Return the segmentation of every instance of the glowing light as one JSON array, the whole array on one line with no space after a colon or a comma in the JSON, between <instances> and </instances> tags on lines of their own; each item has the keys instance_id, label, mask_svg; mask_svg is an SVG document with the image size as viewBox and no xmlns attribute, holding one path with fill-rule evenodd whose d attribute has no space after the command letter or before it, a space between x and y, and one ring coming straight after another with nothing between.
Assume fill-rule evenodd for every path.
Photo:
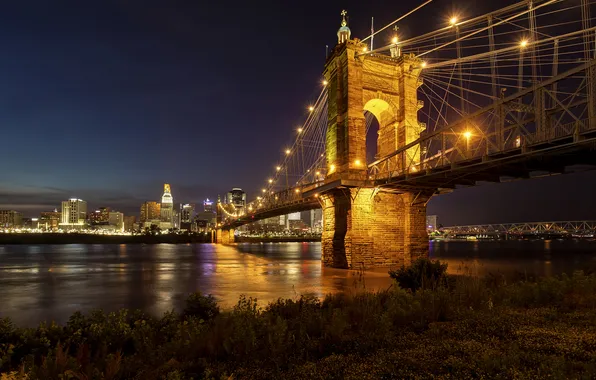
<instances>
[{"instance_id":1,"label":"glowing light","mask_svg":"<svg viewBox=\"0 0 596 380\"><path fill-rule=\"evenodd\" d=\"M362 50L363 52L367 52L368 50L368 49L366 46L362 48Z\"/></svg>"},{"instance_id":2,"label":"glowing light","mask_svg":"<svg viewBox=\"0 0 596 380\"><path fill-rule=\"evenodd\" d=\"M422 69L423 68L426 68L427 66L427 62L423 61L421 64Z\"/></svg>"},{"instance_id":3,"label":"glowing light","mask_svg":"<svg viewBox=\"0 0 596 380\"><path fill-rule=\"evenodd\" d=\"M309 112L313 112L315 108L313 107L315 106L309 106L308 108Z\"/></svg>"},{"instance_id":4,"label":"glowing light","mask_svg":"<svg viewBox=\"0 0 596 380\"><path fill-rule=\"evenodd\" d=\"M267 190L266 189L262 189L262 191L264 194Z\"/></svg>"},{"instance_id":5,"label":"glowing light","mask_svg":"<svg viewBox=\"0 0 596 380\"><path fill-rule=\"evenodd\" d=\"M297 129L298 133L302 133L303 129L304 128L299 128Z\"/></svg>"},{"instance_id":6,"label":"glowing light","mask_svg":"<svg viewBox=\"0 0 596 380\"><path fill-rule=\"evenodd\" d=\"M520 46L521 48L525 48L528 44L528 40L525 39L520 42Z\"/></svg>"},{"instance_id":7,"label":"glowing light","mask_svg":"<svg viewBox=\"0 0 596 380\"><path fill-rule=\"evenodd\" d=\"M285 152L286 155L289 155L291 152L290 148L289 150L288 148Z\"/></svg>"},{"instance_id":8,"label":"glowing light","mask_svg":"<svg viewBox=\"0 0 596 380\"><path fill-rule=\"evenodd\" d=\"M318 198L319 196L319 194L317 193L313 195L315 196L313 197Z\"/></svg>"},{"instance_id":9,"label":"glowing light","mask_svg":"<svg viewBox=\"0 0 596 380\"><path fill-rule=\"evenodd\" d=\"M276 168L276 171L280 171L281 169L280 165L279 167L278 165Z\"/></svg>"},{"instance_id":10,"label":"glowing light","mask_svg":"<svg viewBox=\"0 0 596 380\"><path fill-rule=\"evenodd\" d=\"M333 164L331 164L330 167L330 172L334 172L336 168L337 167Z\"/></svg>"},{"instance_id":11,"label":"glowing light","mask_svg":"<svg viewBox=\"0 0 596 380\"><path fill-rule=\"evenodd\" d=\"M392 42L393 44L397 44L398 42L398 37L393 37Z\"/></svg>"},{"instance_id":12,"label":"glowing light","mask_svg":"<svg viewBox=\"0 0 596 380\"><path fill-rule=\"evenodd\" d=\"M468 141L471 138L472 134L470 131L465 131L463 134L463 135Z\"/></svg>"},{"instance_id":13,"label":"glowing light","mask_svg":"<svg viewBox=\"0 0 596 380\"><path fill-rule=\"evenodd\" d=\"M328 85L328 81L327 80L323 80L322 82L323 86L327 86Z\"/></svg>"},{"instance_id":14,"label":"glowing light","mask_svg":"<svg viewBox=\"0 0 596 380\"><path fill-rule=\"evenodd\" d=\"M300 189L296 188L295 191L296 193L300 193Z\"/></svg>"},{"instance_id":15,"label":"glowing light","mask_svg":"<svg viewBox=\"0 0 596 380\"><path fill-rule=\"evenodd\" d=\"M361 165L361 161L358 159L357 158L354 162L355 166L359 166Z\"/></svg>"},{"instance_id":16,"label":"glowing light","mask_svg":"<svg viewBox=\"0 0 596 380\"><path fill-rule=\"evenodd\" d=\"M261 197L259 196L257 196L257 200L261 200Z\"/></svg>"},{"instance_id":17,"label":"glowing light","mask_svg":"<svg viewBox=\"0 0 596 380\"><path fill-rule=\"evenodd\" d=\"M455 17L451 17L449 21L452 26L457 24L458 19L456 18L458 17L453 16Z\"/></svg>"},{"instance_id":18,"label":"glowing light","mask_svg":"<svg viewBox=\"0 0 596 380\"><path fill-rule=\"evenodd\" d=\"M318 177L320 174L320 172L318 171L315 173Z\"/></svg>"},{"instance_id":19,"label":"glowing light","mask_svg":"<svg viewBox=\"0 0 596 380\"><path fill-rule=\"evenodd\" d=\"M273 183L273 179L269 178L271 179L268 179L268 181L270 184Z\"/></svg>"}]
</instances>

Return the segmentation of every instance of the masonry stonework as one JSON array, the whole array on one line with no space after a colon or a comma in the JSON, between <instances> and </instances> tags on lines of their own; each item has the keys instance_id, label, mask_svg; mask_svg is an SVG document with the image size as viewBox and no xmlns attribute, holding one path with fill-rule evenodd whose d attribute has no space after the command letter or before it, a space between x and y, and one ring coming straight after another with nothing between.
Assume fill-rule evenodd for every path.
<instances>
[{"instance_id":1,"label":"masonry stonework","mask_svg":"<svg viewBox=\"0 0 596 380\"><path fill-rule=\"evenodd\" d=\"M351 181L349 186L342 186L323 192L320 196L323 212L322 259L324 265L342 268L365 268L377 266L407 265L418 257L428 255L428 238L426 232L426 204L430 195L421 193L389 192L373 187L367 180L365 111L372 113L379 123L377 157L384 157L419 138L424 128L423 124L419 123L417 114L422 105L417 99L417 90L421 83L419 77L422 65L420 60L412 55L390 57L371 54L362 54L366 45L356 39L342 42L335 47L326 64L324 75L328 85L328 129L326 137L326 147L327 183ZM419 147L415 145L403 155L385 161L386 171L410 168L415 171L421 155ZM362 185L353 185L356 180Z\"/></svg>"},{"instance_id":2,"label":"masonry stonework","mask_svg":"<svg viewBox=\"0 0 596 380\"><path fill-rule=\"evenodd\" d=\"M429 197L428 195L408 193L401 194L387 193L370 188L336 189L321 196L323 208L322 261L325 266L355 269L383 266L409 265L415 258L428 256L428 237L426 231L426 203Z\"/></svg>"}]
</instances>

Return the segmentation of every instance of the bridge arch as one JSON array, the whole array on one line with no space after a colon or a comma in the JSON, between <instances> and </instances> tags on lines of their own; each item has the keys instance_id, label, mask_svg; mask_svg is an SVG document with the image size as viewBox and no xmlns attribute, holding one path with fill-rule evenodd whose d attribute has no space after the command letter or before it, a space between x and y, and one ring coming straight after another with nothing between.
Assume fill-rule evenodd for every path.
<instances>
[{"instance_id":1,"label":"bridge arch","mask_svg":"<svg viewBox=\"0 0 596 380\"><path fill-rule=\"evenodd\" d=\"M397 97L384 94L380 92L363 91L363 112L365 116L369 113L374 116L375 120L370 125L372 131L367 131L366 144L366 148L367 152L374 152L375 159L386 156L399 148L399 141L404 138L398 134L398 128L399 124L397 120L399 109L396 102ZM376 139L372 136L373 132L377 134ZM374 147L370 146L374 143ZM367 126L369 126L368 119Z\"/></svg>"}]
</instances>

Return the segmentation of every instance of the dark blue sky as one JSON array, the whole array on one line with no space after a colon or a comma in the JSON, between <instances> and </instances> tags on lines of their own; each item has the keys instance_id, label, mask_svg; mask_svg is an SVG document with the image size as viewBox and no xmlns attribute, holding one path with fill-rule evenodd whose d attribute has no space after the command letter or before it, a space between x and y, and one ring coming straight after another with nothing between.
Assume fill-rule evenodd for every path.
<instances>
[{"instance_id":1,"label":"dark blue sky","mask_svg":"<svg viewBox=\"0 0 596 380\"><path fill-rule=\"evenodd\" d=\"M367 36L371 16L382 26L422 1L303 1L298 3L265 1L220 1L216 2L178 1L23 1L3 3L0 14L0 126L3 155L0 161L0 208L19 209L29 216L58 206L61 200L75 196L87 200L91 207L108 206L137 214L142 201L160 199L163 182L171 183L175 202L198 202L207 197L214 198L235 186L245 188L251 197L270 172L282 147L291 141L294 126L302 122L306 107L318 94L325 56L325 45L334 46L342 8L349 10L352 36ZM431 200L428 213L437 213L444 224L553 219L594 219L595 207L593 197L596 175L592 173L466 189ZM402 25L402 33L415 33L435 29L452 10L472 16L487 10L485 1L437 1Z\"/></svg>"}]
</instances>

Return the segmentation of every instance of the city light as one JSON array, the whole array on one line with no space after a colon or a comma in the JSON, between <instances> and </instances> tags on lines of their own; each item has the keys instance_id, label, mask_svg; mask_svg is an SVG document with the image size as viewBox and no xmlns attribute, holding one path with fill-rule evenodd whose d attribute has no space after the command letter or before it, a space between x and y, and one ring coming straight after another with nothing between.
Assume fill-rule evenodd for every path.
<instances>
[{"instance_id":1,"label":"city light","mask_svg":"<svg viewBox=\"0 0 596 380\"><path fill-rule=\"evenodd\" d=\"M279 167L278 165L276 168L276 171L280 171L281 169L280 165Z\"/></svg>"},{"instance_id":2,"label":"city light","mask_svg":"<svg viewBox=\"0 0 596 380\"><path fill-rule=\"evenodd\" d=\"M457 17L453 16L454 17L451 17L449 21L452 26L456 25L458 20L457 21Z\"/></svg>"},{"instance_id":3,"label":"city light","mask_svg":"<svg viewBox=\"0 0 596 380\"><path fill-rule=\"evenodd\" d=\"M267 190L266 189L262 189L262 191L264 194Z\"/></svg>"},{"instance_id":4,"label":"city light","mask_svg":"<svg viewBox=\"0 0 596 380\"><path fill-rule=\"evenodd\" d=\"M313 112L315 108L313 107L315 106L309 106L308 108L309 112Z\"/></svg>"},{"instance_id":5,"label":"city light","mask_svg":"<svg viewBox=\"0 0 596 380\"><path fill-rule=\"evenodd\" d=\"M522 40L520 43L520 47L523 48L527 47L528 43L528 40L526 39Z\"/></svg>"},{"instance_id":6,"label":"city light","mask_svg":"<svg viewBox=\"0 0 596 380\"><path fill-rule=\"evenodd\" d=\"M425 61L424 60L421 64L421 66L422 68L426 68L427 66L427 62Z\"/></svg>"},{"instance_id":7,"label":"city light","mask_svg":"<svg viewBox=\"0 0 596 380\"><path fill-rule=\"evenodd\" d=\"M296 193L300 193L300 189L296 188L295 191Z\"/></svg>"},{"instance_id":8,"label":"city light","mask_svg":"<svg viewBox=\"0 0 596 380\"><path fill-rule=\"evenodd\" d=\"M315 173L318 177L320 174L320 172L318 171Z\"/></svg>"},{"instance_id":9,"label":"city light","mask_svg":"<svg viewBox=\"0 0 596 380\"><path fill-rule=\"evenodd\" d=\"M268 181L270 184L273 183L273 179L269 178L271 179L268 179Z\"/></svg>"},{"instance_id":10,"label":"city light","mask_svg":"<svg viewBox=\"0 0 596 380\"><path fill-rule=\"evenodd\" d=\"M327 86L328 85L328 81L327 80L323 80L322 82L323 86Z\"/></svg>"},{"instance_id":11,"label":"city light","mask_svg":"<svg viewBox=\"0 0 596 380\"><path fill-rule=\"evenodd\" d=\"M470 131L465 131L463 134L463 135L468 141L471 138L472 134Z\"/></svg>"},{"instance_id":12,"label":"city light","mask_svg":"<svg viewBox=\"0 0 596 380\"><path fill-rule=\"evenodd\" d=\"M334 172L336 168L337 167L333 164L331 164L330 167L330 173Z\"/></svg>"},{"instance_id":13,"label":"city light","mask_svg":"<svg viewBox=\"0 0 596 380\"><path fill-rule=\"evenodd\" d=\"M286 155L290 155L291 151L290 149L286 149L285 153Z\"/></svg>"},{"instance_id":14,"label":"city light","mask_svg":"<svg viewBox=\"0 0 596 380\"><path fill-rule=\"evenodd\" d=\"M299 128L297 129L298 133L302 133L303 132L303 128Z\"/></svg>"},{"instance_id":15,"label":"city light","mask_svg":"<svg viewBox=\"0 0 596 380\"><path fill-rule=\"evenodd\" d=\"M361 165L361 161L358 159L357 158L354 162L355 166L359 166Z\"/></svg>"},{"instance_id":16,"label":"city light","mask_svg":"<svg viewBox=\"0 0 596 380\"><path fill-rule=\"evenodd\" d=\"M368 49L366 46L362 48L362 50L365 54L368 50Z\"/></svg>"},{"instance_id":17,"label":"city light","mask_svg":"<svg viewBox=\"0 0 596 380\"><path fill-rule=\"evenodd\" d=\"M393 44L397 44L398 42L398 37L393 37L392 42Z\"/></svg>"}]
</instances>

